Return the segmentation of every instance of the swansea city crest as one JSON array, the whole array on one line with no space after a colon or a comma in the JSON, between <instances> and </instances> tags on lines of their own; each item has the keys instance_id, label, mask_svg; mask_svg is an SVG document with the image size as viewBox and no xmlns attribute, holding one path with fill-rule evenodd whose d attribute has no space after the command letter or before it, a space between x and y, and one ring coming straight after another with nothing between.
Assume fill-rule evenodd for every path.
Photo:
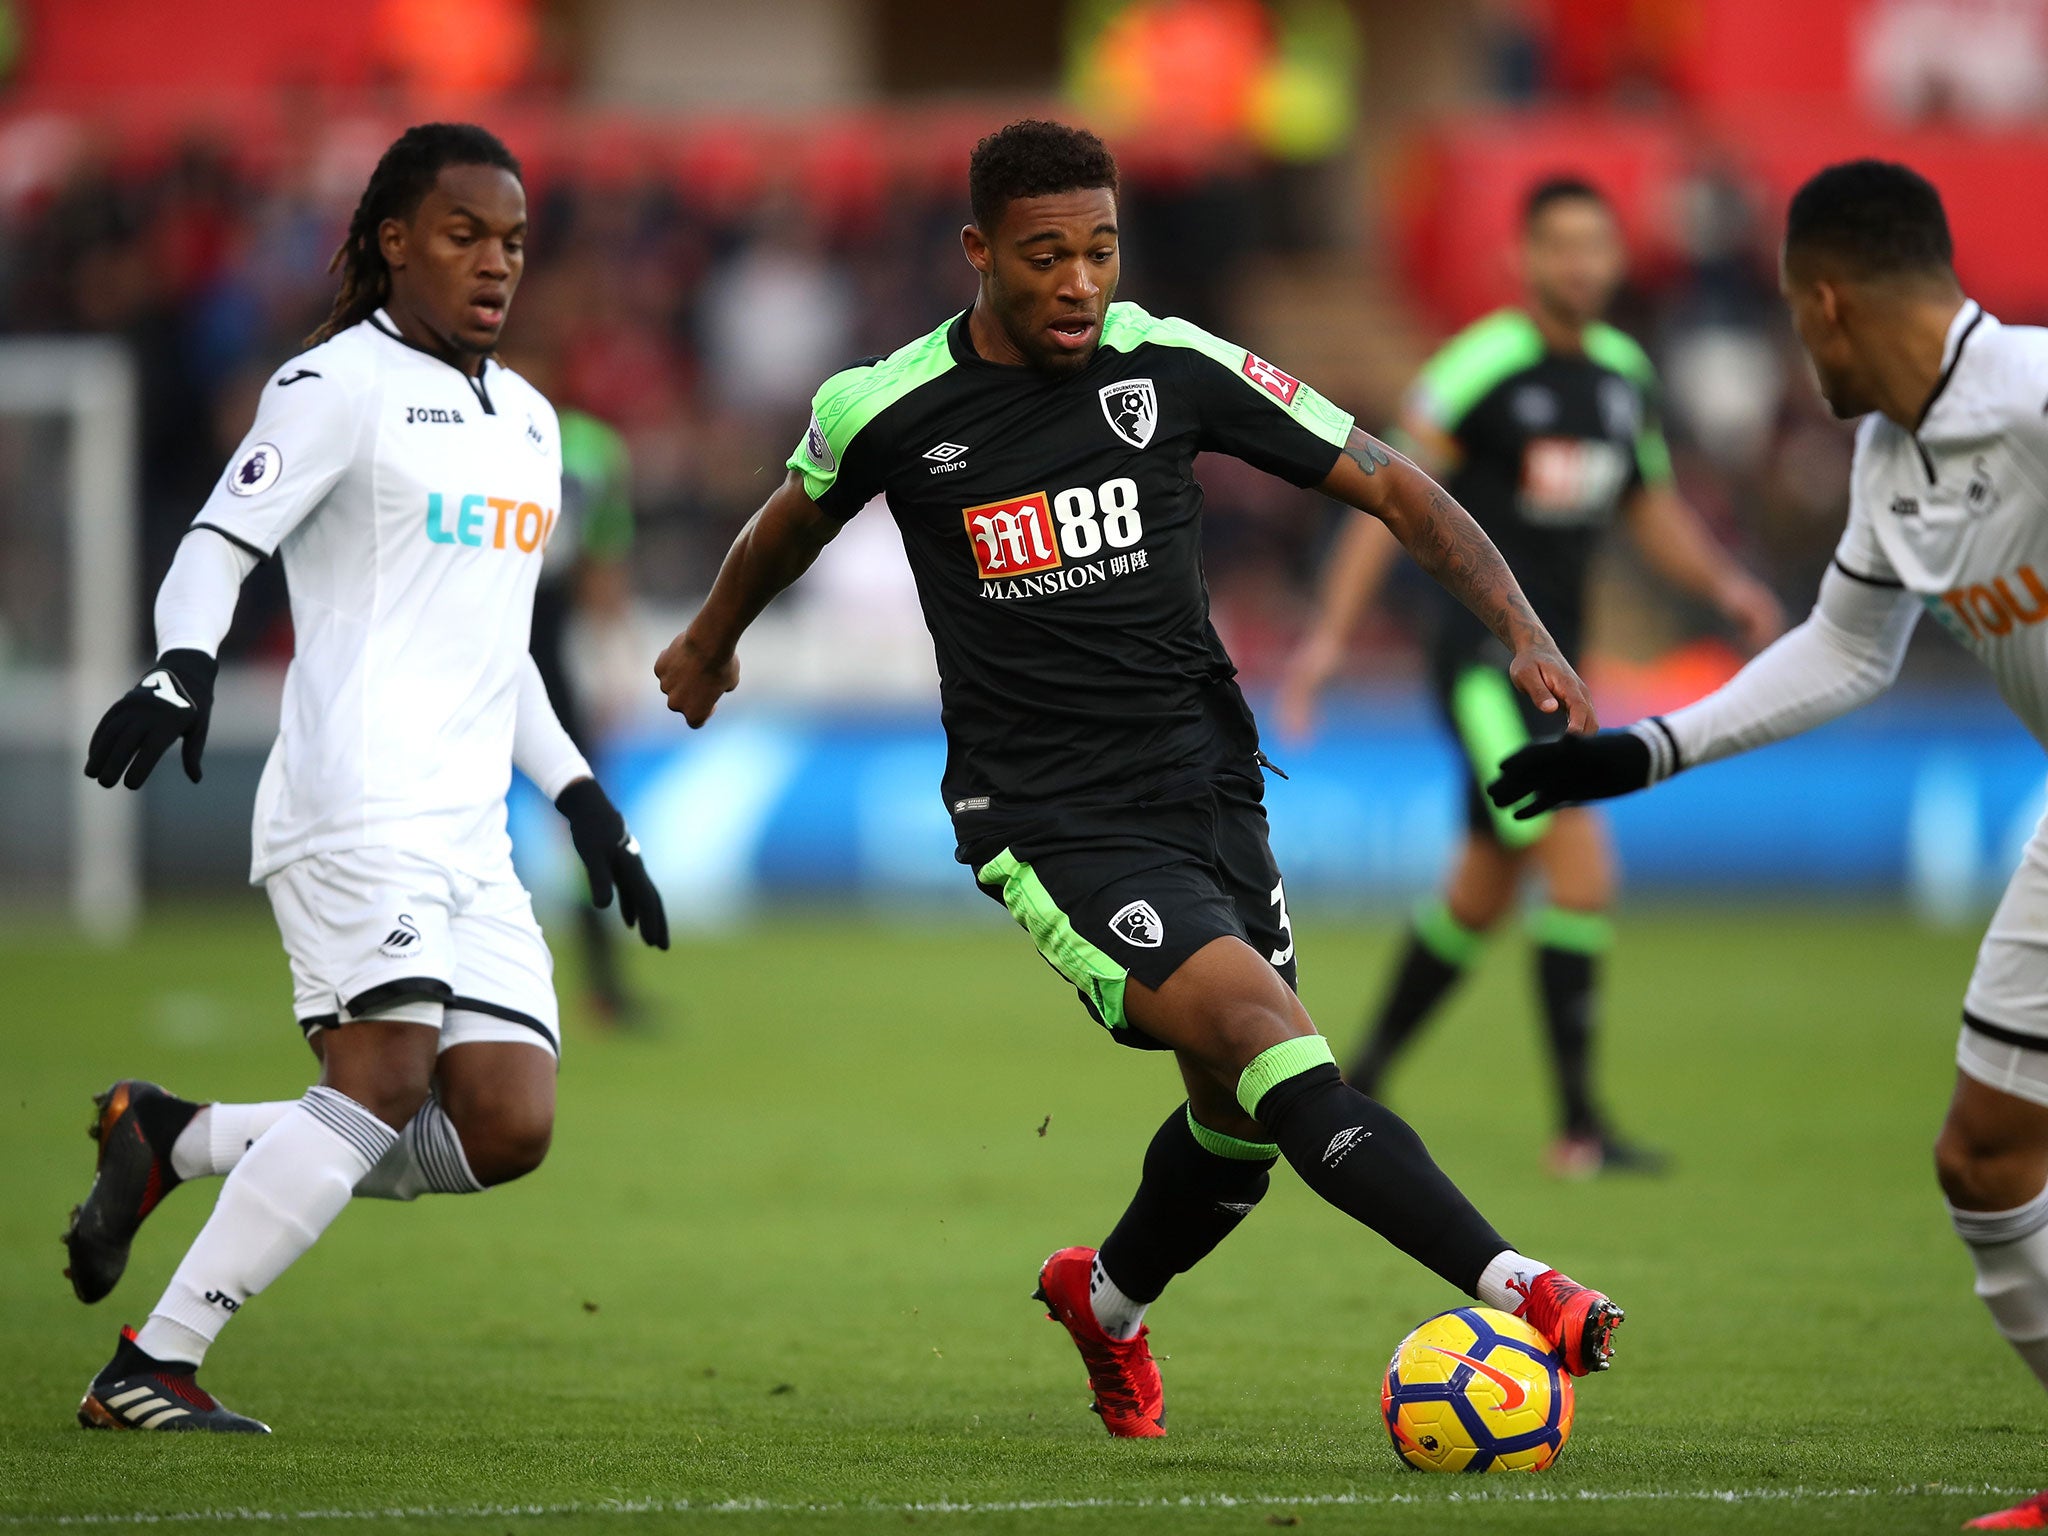
<instances>
[{"instance_id":1,"label":"swansea city crest","mask_svg":"<svg viewBox=\"0 0 2048 1536\"><path fill-rule=\"evenodd\" d=\"M1102 408L1109 424L1120 438L1135 448L1146 448L1156 428L1158 405L1153 381L1148 378L1122 380L1104 387L1098 392Z\"/></svg>"}]
</instances>

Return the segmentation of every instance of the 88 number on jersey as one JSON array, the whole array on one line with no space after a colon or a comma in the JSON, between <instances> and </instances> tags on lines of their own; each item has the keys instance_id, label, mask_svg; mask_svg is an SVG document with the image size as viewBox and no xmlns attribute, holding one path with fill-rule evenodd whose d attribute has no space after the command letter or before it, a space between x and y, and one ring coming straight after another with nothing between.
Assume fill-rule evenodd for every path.
<instances>
[{"instance_id":1,"label":"88 number on jersey","mask_svg":"<svg viewBox=\"0 0 2048 1536\"><path fill-rule=\"evenodd\" d=\"M1069 559L1088 559L1106 545L1113 549L1125 549L1139 542L1143 532L1136 482L1127 476L1109 479L1093 492L1085 487L1070 488L1057 493L1052 503L1062 550Z\"/></svg>"}]
</instances>

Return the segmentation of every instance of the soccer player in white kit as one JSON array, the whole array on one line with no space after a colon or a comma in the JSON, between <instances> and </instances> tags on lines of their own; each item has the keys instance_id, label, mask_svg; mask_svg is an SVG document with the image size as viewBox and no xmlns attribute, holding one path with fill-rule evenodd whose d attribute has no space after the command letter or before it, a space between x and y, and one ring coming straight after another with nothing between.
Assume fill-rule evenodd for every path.
<instances>
[{"instance_id":1,"label":"soccer player in white kit","mask_svg":"<svg viewBox=\"0 0 2048 1536\"><path fill-rule=\"evenodd\" d=\"M528 648L534 584L561 501L556 412L536 390L491 358L522 270L527 208L517 162L493 135L469 124L412 127L379 161L336 259L344 280L330 320L264 389L254 426L182 543L156 600L157 664L100 722L85 771L135 789L179 737L187 775L198 781L218 649L248 571L275 552L286 568L296 637L276 740L262 778L254 816L252 878L268 890L290 964L296 1013L321 1062L321 1080L300 1099L260 1105L194 1104L139 1080L119 1083L100 1099L98 1176L66 1237L77 1294L94 1302L118 1279L141 1219L182 1178L226 1174L215 1209L140 1332L127 1331L78 1409L87 1427L265 1432L197 1387L194 1372L229 1317L307 1251L352 1197L474 1192L537 1168L550 1141L560 1040L550 954L511 863L504 799L515 764L566 814L600 906L617 886L623 915L650 944L667 947L666 916L624 824L553 714Z\"/></svg>"},{"instance_id":2,"label":"soccer player in white kit","mask_svg":"<svg viewBox=\"0 0 2048 1536\"><path fill-rule=\"evenodd\" d=\"M1489 795L1522 815L1644 788L1680 771L1798 734L1871 700L1895 679L1916 621L1925 610L1985 664L2020 721L2048 743L2048 331L2002 324L1961 292L1937 190L1905 166L1861 160L1828 168L1807 181L1789 204L1781 284L1823 394L1838 417L1858 417L1848 522L1812 615L1706 699L1625 729L1530 746L1507 760ZM1938 1178L1996 1326L2048 1386L2048 820L2035 833L1988 928L1964 999L1953 1101L1935 1149ZM2047 1493L1971 1523L1973 1529L2048 1529Z\"/></svg>"}]
</instances>

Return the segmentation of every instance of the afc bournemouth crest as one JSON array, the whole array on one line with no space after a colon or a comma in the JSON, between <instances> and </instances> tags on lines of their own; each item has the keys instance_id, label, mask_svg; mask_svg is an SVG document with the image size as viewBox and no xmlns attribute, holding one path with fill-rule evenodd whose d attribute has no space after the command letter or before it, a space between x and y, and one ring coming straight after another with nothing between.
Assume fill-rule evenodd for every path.
<instances>
[{"instance_id":1,"label":"afc bournemouth crest","mask_svg":"<svg viewBox=\"0 0 2048 1536\"><path fill-rule=\"evenodd\" d=\"M1164 924L1158 913L1148 901L1139 900L1127 904L1112 917L1109 925L1112 931L1126 942L1138 947L1157 948L1162 945L1164 934Z\"/></svg>"},{"instance_id":2,"label":"afc bournemouth crest","mask_svg":"<svg viewBox=\"0 0 2048 1536\"><path fill-rule=\"evenodd\" d=\"M1119 437L1134 448L1142 449L1149 445L1156 427L1158 409L1155 387L1150 377L1120 381L1103 387L1098 393L1102 408L1108 423Z\"/></svg>"}]
</instances>

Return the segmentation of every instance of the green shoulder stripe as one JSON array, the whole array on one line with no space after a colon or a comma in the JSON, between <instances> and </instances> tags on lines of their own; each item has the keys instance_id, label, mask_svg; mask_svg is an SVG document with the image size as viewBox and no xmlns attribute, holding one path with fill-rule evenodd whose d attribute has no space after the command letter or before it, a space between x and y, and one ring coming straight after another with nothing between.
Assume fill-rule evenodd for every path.
<instances>
[{"instance_id":1,"label":"green shoulder stripe","mask_svg":"<svg viewBox=\"0 0 2048 1536\"><path fill-rule=\"evenodd\" d=\"M1417 404L1434 425L1446 432L1454 431L1472 409L1507 378L1538 363L1546 349L1534 321L1521 309L1501 309L1471 324L1445 344L1423 367L1416 381Z\"/></svg>"},{"instance_id":2,"label":"green shoulder stripe","mask_svg":"<svg viewBox=\"0 0 2048 1536\"><path fill-rule=\"evenodd\" d=\"M1186 348L1208 357L1236 375L1245 386L1272 400L1312 434L1340 448L1347 442L1354 419L1304 383L1293 379L1243 348L1215 336L1186 321L1171 317L1154 317L1133 303L1112 303L1104 319L1102 345L1129 352L1146 343ZM1291 396L1283 392L1288 384L1294 386Z\"/></svg>"},{"instance_id":3,"label":"green shoulder stripe","mask_svg":"<svg viewBox=\"0 0 2048 1536\"><path fill-rule=\"evenodd\" d=\"M1641 388L1647 390L1656 387L1656 377L1653 365L1642 347L1631 337L1617 328L1602 322L1596 322L1585 329L1583 343L1587 356L1600 365L1624 376Z\"/></svg>"},{"instance_id":4,"label":"green shoulder stripe","mask_svg":"<svg viewBox=\"0 0 2048 1536\"><path fill-rule=\"evenodd\" d=\"M1674 478L1669 447L1657 423L1654 395L1658 385L1654 367L1643 348L1633 338L1613 326L1597 322L1586 329L1584 340L1586 354L1592 361L1628 379L1642 395L1642 427L1638 434L1636 448L1639 471L1646 484L1659 485Z\"/></svg>"},{"instance_id":5,"label":"green shoulder stripe","mask_svg":"<svg viewBox=\"0 0 2048 1536\"><path fill-rule=\"evenodd\" d=\"M930 333L871 365L848 368L828 378L815 394L810 429L785 463L803 476L806 492L815 502L828 492L837 479L847 451L858 433L888 406L955 367L947 341L951 318Z\"/></svg>"}]
</instances>

